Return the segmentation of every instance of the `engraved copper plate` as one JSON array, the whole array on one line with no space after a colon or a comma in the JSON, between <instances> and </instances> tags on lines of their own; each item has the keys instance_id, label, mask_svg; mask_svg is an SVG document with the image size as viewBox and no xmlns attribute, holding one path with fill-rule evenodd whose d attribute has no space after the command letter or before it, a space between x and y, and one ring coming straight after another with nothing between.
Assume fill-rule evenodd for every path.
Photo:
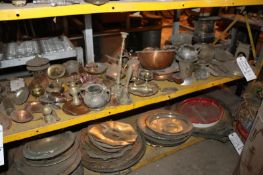
<instances>
[{"instance_id":1,"label":"engraved copper plate","mask_svg":"<svg viewBox=\"0 0 263 175\"><path fill-rule=\"evenodd\" d=\"M169 135L176 135L181 134L187 132L192 129L192 125L187 119L187 118L179 114L166 111L168 112L163 112L152 115L147 117L146 122L147 127L154 131L155 132L162 134Z\"/></svg>"},{"instance_id":2,"label":"engraved copper plate","mask_svg":"<svg viewBox=\"0 0 263 175\"><path fill-rule=\"evenodd\" d=\"M105 143L109 145L117 146L119 145L123 145L123 146L131 144L135 142L137 137L137 134L133 127L129 124L121 122L113 121L108 121L103 123L95 125L94 125L90 127L88 132L97 140L103 143Z\"/></svg>"}]
</instances>

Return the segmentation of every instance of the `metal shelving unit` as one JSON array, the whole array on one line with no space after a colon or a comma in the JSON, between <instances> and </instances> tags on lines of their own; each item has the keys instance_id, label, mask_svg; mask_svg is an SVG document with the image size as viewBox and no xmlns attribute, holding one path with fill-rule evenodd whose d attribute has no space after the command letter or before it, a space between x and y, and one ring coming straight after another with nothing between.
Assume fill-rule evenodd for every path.
<instances>
[{"instance_id":1,"label":"metal shelving unit","mask_svg":"<svg viewBox=\"0 0 263 175\"><path fill-rule=\"evenodd\" d=\"M248 5L263 5L263 0L212 0L182 0L174 1L170 0L170 1L125 1L112 1L100 6L96 6L91 4L83 3L76 5L52 7L48 5L44 5L28 4L24 7L19 8L9 4L1 4L0 9L0 21L15 20L39 18L74 15L85 15L86 28L84 32L86 47L87 62L93 61L92 31L90 14L98 13L119 12L142 11L147 11L166 10L205 7L243 6ZM231 77L227 78L217 77L212 77L207 80L201 80L189 86L182 86L169 82L158 82L160 88L171 87L177 87L178 91L171 93L164 93L160 92L154 96L145 98L132 96L133 103L129 105L111 106L106 107L104 110L98 111L93 111L87 114L79 116L70 116L65 114L61 111L57 111L59 116L61 117L61 121L51 124L46 124L42 121L33 121L24 124L14 123L10 130L4 132L4 143L7 143L28 138L41 134L65 128L89 121L95 120L138 108L148 105L173 99L181 96L206 89L226 83L241 79L241 77ZM8 63L4 63L4 65L8 66ZM13 63L16 64L23 64L21 63Z\"/></svg>"}]
</instances>

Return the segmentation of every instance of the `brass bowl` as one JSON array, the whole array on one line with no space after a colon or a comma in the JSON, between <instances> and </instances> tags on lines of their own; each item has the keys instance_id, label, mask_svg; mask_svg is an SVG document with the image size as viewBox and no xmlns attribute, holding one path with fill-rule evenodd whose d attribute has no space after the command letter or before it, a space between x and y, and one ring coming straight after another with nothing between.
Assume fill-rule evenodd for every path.
<instances>
[{"instance_id":1,"label":"brass bowl","mask_svg":"<svg viewBox=\"0 0 263 175\"><path fill-rule=\"evenodd\" d=\"M66 71L65 67L61 64L53 64L55 65L50 66L47 71L48 77L52 79L56 79L64 76L64 75Z\"/></svg>"},{"instance_id":2,"label":"brass bowl","mask_svg":"<svg viewBox=\"0 0 263 175\"><path fill-rule=\"evenodd\" d=\"M138 57L141 64L145 69L152 70L158 70L163 69L171 65L173 61L175 56L175 52L172 50L152 50L146 49L148 50L139 51L138 53Z\"/></svg>"},{"instance_id":3,"label":"brass bowl","mask_svg":"<svg viewBox=\"0 0 263 175\"><path fill-rule=\"evenodd\" d=\"M11 117L13 121L20 123L25 123L31 121L33 118L32 114L25 110L16 110L17 111L13 111L11 114Z\"/></svg>"}]
</instances>

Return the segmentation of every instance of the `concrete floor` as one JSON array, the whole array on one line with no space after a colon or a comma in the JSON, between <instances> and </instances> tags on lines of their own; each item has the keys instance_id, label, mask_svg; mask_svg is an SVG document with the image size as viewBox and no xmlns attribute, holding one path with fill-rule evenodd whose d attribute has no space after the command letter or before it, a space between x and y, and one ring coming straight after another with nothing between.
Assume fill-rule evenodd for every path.
<instances>
[{"instance_id":1,"label":"concrete floor","mask_svg":"<svg viewBox=\"0 0 263 175\"><path fill-rule=\"evenodd\" d=\"M131 173L130 175L231 175L237 163L238 159L238 155L235 151L231 143L222 143L217 141L211 140L207 140L195 145L194 145L162 159L148 165L136 171Z\"/></svg>"}]
</instances>

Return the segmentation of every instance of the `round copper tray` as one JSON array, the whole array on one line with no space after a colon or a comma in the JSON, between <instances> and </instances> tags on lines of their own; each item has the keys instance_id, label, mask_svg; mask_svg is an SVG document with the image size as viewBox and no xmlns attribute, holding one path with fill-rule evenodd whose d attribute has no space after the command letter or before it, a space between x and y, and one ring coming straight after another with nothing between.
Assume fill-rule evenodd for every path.
<instances>
[{"instance_id":1,"label":"round copper tray","mask_svg":"<svg viewBox=\"0 0 263 175\"><path fill-rule=\"evenodd\" d=\"M51 158L56 156L62 153L70 148L73 144L75 140L75 136L71 131L70 133L69 131L64 133L48 137L36 140L26 143L23 149L23 154L25 158L34 160L38 160Z\"/></svg>"},{"instance_id":2,"label":"round copper tray","mask_svg":"<svg viewBox=\"0 0 263 175\"><path fill-rule=\"evenodd\" d=\"M103 173L107 173L118 172L122 170L126 169L132 166L138 162L144 154L145 152L145 145L144 140L139 134L136 141L132 146L132 149L126 152L121 158L105 160L92 158L91 157L87 155L86 151L82 149L81 151L82 153L82 161L83 166L90 170L97 172Z\"/></svg>"},{"instance_id":3,"label":"round copper tray","mask_svg":"<svg viewBox=\"0 0 263 175\"><path fill-rule=\"evenodd\" d=\"M66 101L62 107L63 112L64 112L69 115L73 115L76 116L85 114L89 112L90 112L90 110L84 103L80 103L82 104L75 106L77 105L72 105L72 103L71 105L72 101L67 101L67 103Z\"/></svg>"},{"instance_id":4,"label":"round copper tray","mask_svg":"<svg viewBox=\"0 0 263 175\"><path fill-rule=\"evenodd\" d=\"M134 143L137 137L137 133L136 132L131 125L126 123L114 121L108 121L99 124L93 125L92 126L88 128L88 133L93 136L96 140L109 145L116 146L125 146Z\"/></svg>"},{"instance_id":5,"label":"round copper tray","mask_svg":"<svg viewBox=\"0 0 263 175\"><path fill-rule=\"evenodd\" d=\"M149 115L146 120L146 126L150 129L159 134L170 135L180 135L185 133L189 133L193 128L192 123L185 117L180 114L168 111L162 111L164 112L157 113L153 115Z\"/></svg>"},{"instance_id":6,"label":"round copper tray","mask_svg":"<svg viewBox=\"0 0 263 175\"><path fill-rule=\"evenodd\" d=\"M52 166L60 163L68 159L74 154L76 153L79 148L79 141L76 140L73 145L73 146L63 153L54 157L49 159L37 160L32 160L24 158L22 158L25 163L30 166L37 167L41 167Z\"/></svg>"}]
</instances>

